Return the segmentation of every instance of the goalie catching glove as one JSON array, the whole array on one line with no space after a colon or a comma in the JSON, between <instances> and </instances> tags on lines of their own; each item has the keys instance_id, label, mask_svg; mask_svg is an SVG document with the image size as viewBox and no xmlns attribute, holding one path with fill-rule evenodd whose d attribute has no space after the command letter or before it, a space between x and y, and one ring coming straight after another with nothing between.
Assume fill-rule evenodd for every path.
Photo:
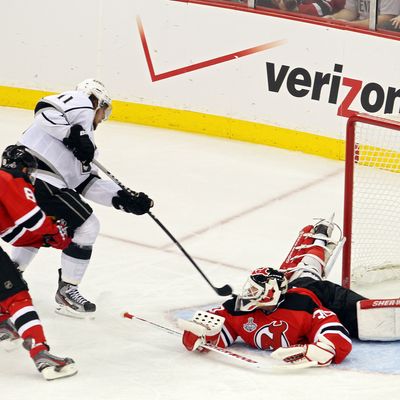
<instances>
[{"instance_id":1,"label":"goalie catching glove","mask_svg":"<svg viewBox=\"0 0 400 400\"><path fill-rule=\"evenodd\" d=\"M183 344L188 351L207 351L201 346L207 343L215 344L218 340L222 328L225 320L225 318L211 313L201 311L197 311L195 315L193 316L191 321L180 319L178 321L178 326L184 331L183 333L182 340Z\"/></svg>"},{"instance_id":2,"label":"goalie catching glove","mask_svg":"<svg viewBox=\"0 0 400 400\"><path fill-rule=\"evenodd\" d=\"M123 210L128 213L132 213L137 215L141 215L147 213L154 204L153 200L148 197L145 193L141 192L137 193L132 191L122 190L117 192L117 196L112 198L112 205L117 209Z\"/></svg>"},{"instance_id":3,"label":"goalie catching glove","mask_svg":"<svg viewBox=\"0 0 400 400\"><path fill-rule=\"evenodd\" d=\"M271 353L271 357L278 360L281 360L292 365L298 366L303 365L305 368L310 367L322 367L330 365L336 353L335 348L332 342L323 336L319 336L319 340L313 344L295 345L287 348L281 347Z\"/></svg>"}]
</instances>

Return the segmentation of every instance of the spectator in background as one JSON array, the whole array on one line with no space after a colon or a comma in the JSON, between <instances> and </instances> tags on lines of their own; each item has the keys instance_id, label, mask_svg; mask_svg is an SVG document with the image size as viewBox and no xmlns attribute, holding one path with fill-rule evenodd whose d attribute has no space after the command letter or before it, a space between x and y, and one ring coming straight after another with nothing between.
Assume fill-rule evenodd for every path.
<instances>
[{"instance_id":1,"label":"spectator in background","mask_svg":"<svg viewBox=\"0 0 400 400\"><path fill-rule=\"evenodd\" d=\"M256 4L257 6L277 9L284 11L296 12L299 13L313 16L322 17L340 11L344 6L346 0L258 0Z\"/></svg>"},{"instance_id":2,"label":"spectator in background","mask_svg":"<svg viewBox=\"0 0 400 400\"><path fill-rule=\"evenodd\" d=\"M349 21L352 26L367 27L369 26L369 20L370 0L346 0L344 8L338 12L326 17L338 20ZM400 14L400 0L379 0L379 5L377 23L377 27L382 27L396 16Z\"/></svg>"},{"instance_id":3,"label":"spectator in background","mask_svg":"<svg viewBox=\"0 0 400 400\"><path fill-rule=\"evenodd\" d=\"M396 16L398 17L393 18L389 21L384 23L381 28L387 30L395 31L400 32L400 15Z\"/></svg>"}]
</instances>

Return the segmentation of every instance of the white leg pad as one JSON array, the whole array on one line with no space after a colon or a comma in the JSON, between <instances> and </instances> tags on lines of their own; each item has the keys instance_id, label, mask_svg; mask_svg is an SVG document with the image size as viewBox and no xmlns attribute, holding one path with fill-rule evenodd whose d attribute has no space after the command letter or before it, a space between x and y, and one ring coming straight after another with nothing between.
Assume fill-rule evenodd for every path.
<instances>
[{"instance_id":1,"label":"white leg pad","mask_svg":"<svg viewBox=\"0 0 400 400\"><path fill-rule=\"evenodd\" d=\"M360 340L391 341L400 340L400 298L395 299L378 299L362 300L357 303L357 311L358 331Z\"/></svg>"}]
</instances>

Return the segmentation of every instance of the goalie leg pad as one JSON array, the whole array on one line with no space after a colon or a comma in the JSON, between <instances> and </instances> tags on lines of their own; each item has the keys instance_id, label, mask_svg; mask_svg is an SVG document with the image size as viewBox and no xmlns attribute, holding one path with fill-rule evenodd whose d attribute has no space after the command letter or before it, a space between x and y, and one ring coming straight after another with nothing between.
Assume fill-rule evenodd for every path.
<instances>
[{"instance_id":1,"label":"goalie leg pad","mask_svg":"<svg viewBox=\"0 0 400 400\"><path fill-rule=\"evenodd\" d=\"M376 299L362 300L357 303L357 311L358 335L360 340L391 341L400 340L400 298L395 299Z\"/></svg>"},{"instance_id":2,"label":"goalie leg pad","mask_svg":"<svg viewBox=\"0 0 400 400\"><path fill-rule=\"evenodd\" d=\"M285 271L285 274L289 282L299 278L308 277L319 280L328 274L338 254L335 254L338 244L342 239L342 234L340 228L338 227L336 236L340 235L339 242L332 239L332 235L334 228L338 226L332 222L333 216L330 221L322 219L317 224L304 227L300 232L296 240L283 264L281 265L280 269Z\"/></svg>"}]
</instances>

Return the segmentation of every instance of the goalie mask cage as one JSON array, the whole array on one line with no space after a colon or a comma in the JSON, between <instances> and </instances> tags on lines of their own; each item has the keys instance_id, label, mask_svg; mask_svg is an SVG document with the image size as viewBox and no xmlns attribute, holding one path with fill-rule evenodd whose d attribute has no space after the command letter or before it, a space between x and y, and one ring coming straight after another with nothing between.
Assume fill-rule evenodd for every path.
<instances>
[{"instance_id":1,"label":"goalie mask cage","mask_svg":"<svg viewBox=\"0 0 400 400\"><path fill-rule=\"evenodd\" d=\"M344 204L344 235L347 239L343 251L342 278L342 285L349 288L351 282L364 283L374 283L400 276L400 122L392 120L361 114L357 114L350 117L347 123Z\"/></svg>"}]
</instances>

